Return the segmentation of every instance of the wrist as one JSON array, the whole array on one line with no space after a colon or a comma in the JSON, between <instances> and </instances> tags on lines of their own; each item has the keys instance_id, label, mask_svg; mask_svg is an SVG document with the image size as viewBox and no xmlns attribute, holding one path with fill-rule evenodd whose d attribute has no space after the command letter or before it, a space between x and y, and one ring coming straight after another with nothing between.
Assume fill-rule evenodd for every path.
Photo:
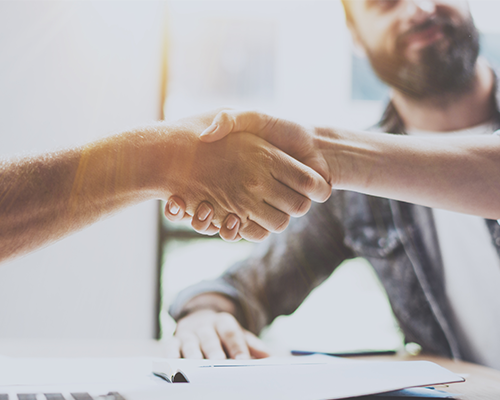
<instances>
[{"instance_id":1,"label":"wrist","mask_svg":"<svg viewBox=\"0 0 500 400\"><path fill-rule=\"evenodd\" d=\"M316 128L318 142L317 147L327 162L329 171L332 178L331 183L334 189L357 190L363 191L367 186L377 161L380 158L370 138L370 133L364 132L350 131L332 128Z\"/></svg>"},{"instance_id":2,"label":"wrist","mask_svg":"<svg viewBox=\"0 0 500 400\"><path fill-rule=\"evenodd\" d=\"M175 316L176 322L187 316L199 311L212 311L216 313L225 312L236 316L236 312L237 308L234 302L226 296L219 293L206 293L197 296L188 301L182 309L179 314Z\"/></svg>"},{"instance_id":3,"label":"wrist","mask_svg":"<svg viewBox=\"0 0 500 400\"><path fill-rule=\"evenodd\" d=\"M128 133L130 145L135 149L136 155L137 178L133 188L146 197L165 200L175 194L179 194L179 189L184 182L184 172L188 163L192 161L192 144L187 134L174 125L162 122L138 128Z\"/></svg>"},{"instance_id":4,"label":"wrist","mask_svg":"<svg viewBox=\"0 0 500 400\"><path fill-rule=\"evenodd\" d=\"M329 127L315 127L315 146L320 157L325 160L326 168L328 172L329 182L333 188L338 189L343 188L344 186L349 180L346 176L348 165L351 162L341 150L341 143L344 141L340 131Z\"/></svg>"}]
</instances>

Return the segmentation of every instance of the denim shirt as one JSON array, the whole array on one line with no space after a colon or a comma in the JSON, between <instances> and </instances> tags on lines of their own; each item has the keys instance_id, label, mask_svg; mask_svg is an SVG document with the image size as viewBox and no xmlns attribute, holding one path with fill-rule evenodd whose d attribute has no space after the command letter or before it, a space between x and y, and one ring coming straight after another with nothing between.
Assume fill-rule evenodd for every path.
<instances>
[{"instance_id":1,"label":"denim shirt","mask_svg":"<svg viewBox=\"0 0 500 400\"><path fill-rule=\"evenodd\" d=\"M271 237L259 246L250 258L233 266L216 280L201 282L181 292L169 310L175 320L183 315L184 305L196 295L208 292L216 292L226 295L234 301L238 309L237 317L242 325L257 334L278 316L292 314L311 291L329 277L343 261L355 257L364 257L372 265L387 293L392 309L407 342L415 342L421 345L423 352L462 359L461 346L449 322L450 307L444 292L443 266L431 208L352 192L334 190L330 199L323 204L314 204L306 216L293 220L285 232ZM404 134L404 126L393 104L389 103L380 123L373 130ZM500 255L500 225L494 220L485 220L491 234L493 243ZM495 125L500 128L499 94L496 90L492 99L496 107Z\"/></svg>"}]
</instances>

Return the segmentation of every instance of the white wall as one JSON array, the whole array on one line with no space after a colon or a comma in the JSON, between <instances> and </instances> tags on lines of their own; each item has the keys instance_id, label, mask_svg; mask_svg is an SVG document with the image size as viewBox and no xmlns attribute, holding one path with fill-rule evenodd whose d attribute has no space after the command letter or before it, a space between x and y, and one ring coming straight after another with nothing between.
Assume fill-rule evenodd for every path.
<instances>
[{"instance_id":1,"label":"white wall","mask_svg":"<svg viewBox=\"0 0 500 400\"><path fill-rule=\"evenodd\" d=\"M63 1L1 2L0 8L0 157L9 156L15 153L38 152L81 143L161 118L161 69L166 4L157 2L83 2ZM0 266L0 337L77 338L104 338L133 339L154 337L154 321L157 203L150 202L127 210L42 250Z\"/></svg>"},{"instance_id":2,"label":"white wall","mask_svg":"<svg viewBox=\"0 0 500 400\"><path fill-rule=\"evenodd\" d=\"M299 1L215 1L209 0L199 1L170 0L171 55L169 95L165 114L171 118L227 104L242 108L257 108L273 114L309 123L360 128L369 126L379 119L382 106L379 102L355 102L351 100L350 85L351 52L350 37L345 25L343 10L340 1L303 0ZM211 87L210 82L219 77L217 71L235 72L237 65L228 66L227 59L240 59L241 79L248 78L243 68L253 63L256 53L253 48L259 45L273 47L272 56L274 65L272 94L230 96ZM234 36L240 40L239 45L233 41ZM247 38L246 44L241 38Z\"/></svg>"}]
</instances>

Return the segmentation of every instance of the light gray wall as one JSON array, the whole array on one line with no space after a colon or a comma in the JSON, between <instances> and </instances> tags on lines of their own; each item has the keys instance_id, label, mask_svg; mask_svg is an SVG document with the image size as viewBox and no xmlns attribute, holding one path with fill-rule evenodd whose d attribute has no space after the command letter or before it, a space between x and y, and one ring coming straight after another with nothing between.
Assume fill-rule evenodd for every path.
<instances>
[{"instance_id":1,"label":"light gray wall","mask_svg":"<svg viewBox=\"0 0 500 400\"><path fill-rule=\"evenodd\" d=\"M100 2L24 1L20 2L0 2L0 156L43 151L78 144L160 118L162 47L164 43L165 4L161 2ZM55 244L25 257L0 265L0 337L79 338L103 338L134 339L154 337L157 202L150 202L126 210Z\"/></svg>"}]
</instances>

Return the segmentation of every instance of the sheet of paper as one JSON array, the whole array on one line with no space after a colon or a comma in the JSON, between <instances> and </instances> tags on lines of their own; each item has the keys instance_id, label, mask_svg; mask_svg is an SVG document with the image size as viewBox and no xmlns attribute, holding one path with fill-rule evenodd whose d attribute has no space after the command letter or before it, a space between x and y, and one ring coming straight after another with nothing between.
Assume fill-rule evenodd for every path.
<instances>
[{"instance_id":1,"label":"sheet of paper","mask_svg":"<svg viewBox=\"0 0 500 400\"><path fill-rule=\"evenodd\" d=\"M423 387L425 388L416 388L404 389L396 391L383 394L373 396L381 400L395 400L406 399L410 400L415 399L454 399L461 395L431 388Z\"/></svg>"},{"instance_id":2,"label":"sheet of paper","mask_svg":"<svg viewBox=\"0 0 500 400\"><path fill-rule=\"evenodd\" d=\"M170 394L177 399L194 399L203 396L220 400L237 398L243 400L249 399L267 400L284 398L293 400L340 399L371 394L384 393L405 388L464 381L461 377L432 363L420 361L416 362L372 362L348 360L316 355L309 357L240 361L231 360L215 362L206 360L187 360L171 361L174 366L184 371L190 380L190 384L173 384ZM136 397L132 395L131 400L146 399L142 394ZM162 397L151 394L147 399L156 400ZM442 394L436 392L438 398Z\"/></svg>"},{"instance_id":3,"label":"sheet of paper","mask_svg":"<svg viewBox=\"0 0 500 400\"><path fill-rule=\"evenodd\" d=\"M340 399L349 397L380 393L411 387L462 381L460 377L434 364L422 361L412 362L368 362L337 359L324 356L305 356L280 359L252 360L244 362L234 360L213 362L214 361L171 360L173 368L180 368L188 376L190 383L171 384L153 376L153 362L161 362L166 360L149 358L75 359L48 359L0 358L0 391L12 393L16 391L36 393L84 391L101 395L109 391L118 391L124 394L127 400L159 400L168 395L176 399L224 399L253 400L280 399L301 400Z\"/></svg>"}]
</instances>

